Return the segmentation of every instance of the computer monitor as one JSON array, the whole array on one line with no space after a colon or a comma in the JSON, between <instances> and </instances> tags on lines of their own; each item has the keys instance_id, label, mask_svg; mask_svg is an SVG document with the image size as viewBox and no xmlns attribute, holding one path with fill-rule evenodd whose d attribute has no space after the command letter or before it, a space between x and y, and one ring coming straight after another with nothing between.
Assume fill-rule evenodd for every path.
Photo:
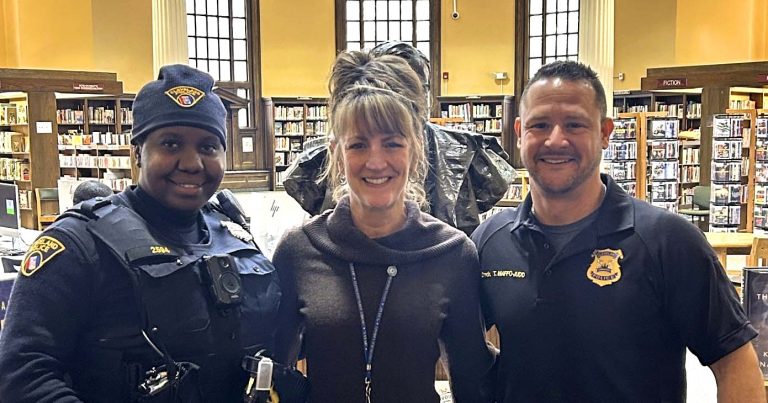
<instances>
[{"instance_id":1,"label":"computer monitor","mask_svg":"<svg viewBox=\"0 0 768 403\"><path fill-rule=\"evenodd\" d=\"M20 236L20 216L18 194L18 185L0 182L0 235L4 235L9 237L16 238Z\"/></svg>"}]
</instances>

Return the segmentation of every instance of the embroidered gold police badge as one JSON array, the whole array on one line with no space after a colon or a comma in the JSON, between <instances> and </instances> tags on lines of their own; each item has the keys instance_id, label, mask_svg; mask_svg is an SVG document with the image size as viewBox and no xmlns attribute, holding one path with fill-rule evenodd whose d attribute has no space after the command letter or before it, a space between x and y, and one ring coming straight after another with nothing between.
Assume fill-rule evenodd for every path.
<instances>
[{"instance_id":1,"label":"embroidered gold police badge","mask_svg":"<svg viewBox=\"0 0 768 403\"><path fill-rule=\"evenodd\" d=\"M31 245L21 265L20 271L23 276L30 276L41 269L43 265L52 259L52 258L66 249L64 245L58 240L50 236L41 236Z\"/></svg>"},{"instance_id":2,"label":"embroidered gold police badge","mask_svg":"<svg viewBox=\"0 0 768 403\"><path fill-rule=\"evenodd\" d=\"M620 280L621 276L621 268L619 264L619 260L623 259L623 254L622 250L605 249L593 251L592 255L594 258L586 273L586 277L594 283L601 287L612 284Z\"/></svg>"},{"instance_id":3,"label":"embroidered gold police badge","mask_svg":"<svg viewBox=\"0 0 768 403\"><path fill-rule=\"evenodd\" d=\"M205 96L204 92L196 88L189 86L177 86L166 91L165 94L169 96L175 103L184 108L188 108L194 105L198 102Z\"/></svg>"},{"instance_id":4,"label":"embroidered gold police badge","mask_svg":"<svg viewBox=\"0 0 768 403\"><path fill-rule=\"evenodd\" d=\"M249 242L253 240L253 236L240 225L231 221L221 221L222 226L228 230L233 236L245 242Z\"/></svg>"}]
</instances>

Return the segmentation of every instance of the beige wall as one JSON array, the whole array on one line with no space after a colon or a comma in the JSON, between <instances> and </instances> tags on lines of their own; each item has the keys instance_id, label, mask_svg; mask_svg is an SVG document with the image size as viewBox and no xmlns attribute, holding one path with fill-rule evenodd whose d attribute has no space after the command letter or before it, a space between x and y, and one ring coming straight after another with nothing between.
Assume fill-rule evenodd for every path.
<instances>
[{"instance_id":1,"label":"beige wall","mask_svg":"<svg viewBox=\"0 0 768 403\"><path fill-rule=\"evenodd\" d=\"M151 0L133 0L129 2L120 0L68 0L64 2L57 0L1 0L3 29L0 38L0 66L15 68L48 69L116 72L119 80L124 82L124 91L134 92L152 78L152 49Z\"/></svg>"},{"instance_id":2,"label":"beige wall","mask_svg":"<svg viewBox=\"0 0 768 403\"><path fill-rule=\"evenodd\" d=\"M25 1L18 1L18 56L18 68L52 68L78 70L92 70L94 58L93 47L93 23L91 11L91 0L70 0L63 2L56 0L45 0Z\"/></svg>"},{"instance_id":3,"label":"beige wall","mask_svg":"<svg viewBox=\"0 0 768 403\"><path fill-rule=\"evenodd\" d=\"M262 74L262 92L265 97L296 96L328 97L327 83L329 71L335 57L334 0L260 0L260 23Z\"/></svg>"},{"instance_id":4,"label":"beige wall","mask_svg":"<svg viewBox=\"0 0 768 403\"><path fill-rule=\"evenodd\" d=\"M756 0L727 1L719 0L677 0L676 37L676 46L675 65L695 65L750 61L755 59L754 39L755 30L754 21L756 17L753 13Z\"/></svg>"},{"instance_id":5,"label":"beige wall","mask_svg":"<svg viewBox=\"0 0 768 403\"><path fill-rule=\"evenodd\" d=\"M451 18L453 4L452 0L441 0L441 21L442 25L441 42L442 62L441 71L449 73L449 80L441 80L442 95L489 95L510 94L514 92L512 81L514 74L514 37L515 23L514 0L485 0L481 2L458 2L460 18L456 21ZM494 80L494 72L507 72L509 79L502 82Z\"/></svg>"},{"instance_id":6,"label":"beige wall","mask_svg":"<svg viewBox=\"0 0 768 403\"><path fill-rule=\"evenodd\" d=\"M674 63L675 53L675 42L676 2L667 0L615 0L614 78L620 73L624 74L625 79L621 81L614 79L614 90L640 89L640 78L645 76L647 67L655 67L668 66Z\"/></svg>"},{"instance_id":7,"label":"beige wall","mask_svg":"<svg viewBox=\"0 0 768 403\"><path fill-rule=\"evenodd\" d=\"M92 13L93 17L93 60L92 69L99 71L118 72L118 79L124 83L124 92L135 93L147 82L153 79L152 26L152 0L94 0Z\"/></svg>"},{"instance_id":8,"label":"beige wall","mask_svg":"<svg viewBox=\"0 0 768 403\"><path fill-rule=\"evenodd\" d=\"M144 83L152 78L151 0L0 0L0 67L115 71L128 92L135 92ZM718 0L615 0L615 77L621 71L627 79L613 82L616 90L640 88L640 80L647 68L679 65L725 63L768 59L768 0L744 0L733 2ZM327 96L328 73L335 55L334 0L261 0L262 81L264 96ZM514 77L514 0L485 0L481 2L459 2L460 20L451 20L452 0L441 0L441 24L442 70L449 73L449 80L440 83L444 95L495 94L512 94L512 82L498 83L491 73L503 71Z\"/></svg>"}]
</instances>

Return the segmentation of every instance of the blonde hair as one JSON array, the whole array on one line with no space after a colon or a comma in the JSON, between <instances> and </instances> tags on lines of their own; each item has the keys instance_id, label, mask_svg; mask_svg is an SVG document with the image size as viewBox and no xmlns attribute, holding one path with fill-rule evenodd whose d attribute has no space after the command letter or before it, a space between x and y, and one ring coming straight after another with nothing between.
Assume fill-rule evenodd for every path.
<instances>
[{"instance_id":1,"label":"blonde hair","mask_svg":"<svg viewBox=\"0 0 768 403\"><path fill-rule=\"evenodd\" d=\"M424 185L427 169L423 130L427 115L427 109L422 84L417 75L404 60L395 56L384 56L374 57L367 53L358 51L347 51L339 54L333 66L329 86L331 94L329 102L329 123L333 138L329 150L326 167L320 180L326 180L333 193L333 198L336 202L350 191L342 171L342 144L349 134L401 133L408 143L411 162L405 190L405 197L426 209L427 204Z\"/></svg>"}]
</instances>

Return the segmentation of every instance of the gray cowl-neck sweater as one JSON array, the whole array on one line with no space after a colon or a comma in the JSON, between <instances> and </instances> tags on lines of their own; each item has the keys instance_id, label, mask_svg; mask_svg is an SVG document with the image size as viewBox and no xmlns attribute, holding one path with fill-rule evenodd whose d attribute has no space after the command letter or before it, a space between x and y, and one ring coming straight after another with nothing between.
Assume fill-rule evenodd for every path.
<instances>
[{"instance_id":1,"label":"gray cowl-neck sweater","mask_svg":"<svg viewBox=\"0 0 768 403\"><path fill-rule=\"evenodd\" d=\"M442 352L447 362L455 399L459 403L478 401L480 380L493 363L485 342L478 301L479 264L474 246L463 233L420 211L415 203L406 203L407 219L403 229L385 237L372 240L356 228L352 221L348 198L343 198L335 209L314 218L302 227L288 231L278 244L273 261L277 268L283 293L279 317L276 358L281 361L294 363L302 346L307 361L312 402L341 402L364 401L364 384L365 364L360 316L350 274L350 264L355 266L369 342L372 336L376 314L379 308L389 265L397 268L383 312L372 362L372 402L439 402L434 388L435 366Z\"/></svg>"}]
</instances>

